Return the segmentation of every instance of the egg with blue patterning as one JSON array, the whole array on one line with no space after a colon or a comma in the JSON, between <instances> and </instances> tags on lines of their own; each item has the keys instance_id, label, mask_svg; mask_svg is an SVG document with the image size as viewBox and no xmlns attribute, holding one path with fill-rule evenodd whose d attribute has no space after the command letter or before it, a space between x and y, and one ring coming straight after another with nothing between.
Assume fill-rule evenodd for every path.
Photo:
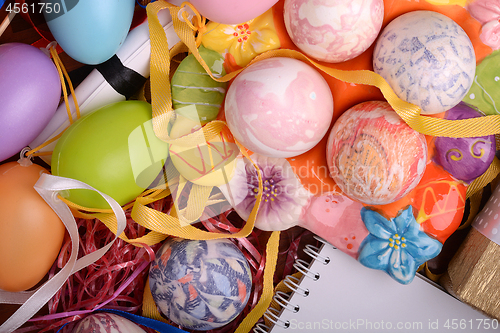
<instances>
[{"instance_id":1,"label":"egg with blue patterning","mask_svg":"<svg viewBox=\"0 0 500 333\"><path fill-rule=\"evenodd\" d=\"M443 112L455 106L462 100L473 83L476 66L476 60L473 45L465 31L454 21L445 15L430 11L415 11L401 15L389 23L380 34L375 46L373 58L374 71L382 76L401 99L419 106L424 114L435 114Z\"/></svg>"},{"instance_id":2,"label":"egg with blue patterning","mask_svg":"<svg viewBox=\"0 0 500 333\"><path fill-rule=\"evenodd\" d=\"M40 282L49 271L59 253L65 233L64 225L58 216L33 187L43 173L49 172L37 164L21 164L17 162L10 162L0 165L0 234L2 238L0 245L0 289L15 292L30 289Z\"/></svg>"},{"instance_id":3,"label":"egg with blue patterning","mask_svg":"<svg viewBox=\"0 0 500 333\"><path fill-rule=\"evenodd\" d=\"M86 0L74 1L46 0L43 8L48 27L58 43L69 56L82 63L93 65L103 63L114 55L124 41L131 26L135 5L135 0Z\"/></svg>"},{"instance_id":4,"label":"egg with blue patterning","mask_svg":"<svg viewBox=\"0 0 500 333\"><path fill-rule=\"evenodd\" d=\"M154 132L152 122L152 109L150 103L130 100L111 104L97 110L79 119L70 126L59 139L52 155L51 166L53 175L79 180L110 196L117 201L120 205L124 205L133 200L147 188L159 175L169 154L169 145L157 138ZM82 189L69 190L68 199L75 203L88 208L111 208L101 195L94 191Z\"/></svg>"},{"instance_id":5,"label":"egg with blue patterning","mask_svg":"<svg viewBox=\"0 0 500 333\"><path fill-rule=\"evenodd\" d=\"M18 153L39 135L53 116L58 106L61 93L61 85L58 72L54 64L49 57L39 49L30 45L19 43L8 43L0 45L0 162Z\"/></svg>"},{"instance_id":6,"label":"egg with blue patterning","mask_svg":"<svg viewBox=\"0 0 500 333\"><path fill-rule=\"evenodd\" d=\"M210 240L188 240L173 238L165 242L156 254L156 258L150 269L149 280L152 295L155 302L165 316L171 320L187 329L200 330L208 330L217 328L227 324L237 317L244 308L249 298L252 285L252 277L249 265L242 252L230 241L226 239Z\"/></svg>"},{"instance_id":7,"label":"egg with blue patterning","mask_svg":"<svg viewBox=\"0 0 500 333\"><path fill-rule=\"evenodd\" d=\"M490 136L463 138L435 137L436 160L442 167L457 179L467 182L471 182L476 178L483 174L489 167L495 156L496 149L495 136L490 134ZM482 114L463 103L461 103L446 112L445 118L451 120L474 118L482 116Z\"/></svg>"}]
</instances>

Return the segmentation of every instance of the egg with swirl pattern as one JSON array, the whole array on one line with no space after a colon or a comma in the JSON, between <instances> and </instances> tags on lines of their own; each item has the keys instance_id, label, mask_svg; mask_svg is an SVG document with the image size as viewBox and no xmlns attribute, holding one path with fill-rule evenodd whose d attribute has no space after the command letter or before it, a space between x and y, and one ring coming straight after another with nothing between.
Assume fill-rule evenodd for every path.
<instances>
[{"instance_id":1,"label":"egg with swirl pattern","mask_svg":"<svg viewBox=\"0 0 500 333\"><path fill-rule=\"evenodd\" d=\"M436 162L457 179L464 181L468 183L481 175L488 169L494 158L496 145L494 135L489 136L466 138L455 138L437 137L435 141L436 157L435 155ZM482 114L464 103L460 103L455 107L446 112L445 119L454 120L473 118L482 116Z\"/></svg>"}]
</instances>

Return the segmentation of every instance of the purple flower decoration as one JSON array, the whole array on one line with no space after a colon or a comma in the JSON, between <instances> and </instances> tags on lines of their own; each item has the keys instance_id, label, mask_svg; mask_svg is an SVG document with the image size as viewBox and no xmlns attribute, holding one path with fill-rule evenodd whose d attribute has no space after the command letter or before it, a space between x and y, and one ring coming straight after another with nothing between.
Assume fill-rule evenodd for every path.
<instances>
[{"instance_id":1,"label":"purple flower decoration","mask_svg":"<svg viewBox=\"0 0 500 333\"><path fill-rule=\"evenodd\" d=\"M276 230L285 230L294 226L299 222L303 209L307 204L311 195L302 185L288 161L283 158L273 158L255 154L250 157L259 168L262 176L263 186L263 192L262 199L255 223L256 228L267 231ZM245 158L238 158L235 173L229 183L219 187L235 210L243 219L247 220L256 202L258 191L258 176L257 171L251 162Z\"/></svg>"},{"instance_id":2,"label":"purple flower decoration","mask_svg":"<svg viewBox=\"0 0 500 333\"><path fill-rule=\"evenodd\" d=\"M430 237L424 232L419 230L419 225L416 221L413 215L411 205L396 217L388 220L378 213L374 211L364 208L361 211L361 216L364 223L370 233L365 239L361 245L358 261L367 267L386 271L389 275L397 281L403 284L407 284L412 281L419 266L428 260L433 258L440 253L442 246L440 242Z\"/></svg>"}]
</instances>

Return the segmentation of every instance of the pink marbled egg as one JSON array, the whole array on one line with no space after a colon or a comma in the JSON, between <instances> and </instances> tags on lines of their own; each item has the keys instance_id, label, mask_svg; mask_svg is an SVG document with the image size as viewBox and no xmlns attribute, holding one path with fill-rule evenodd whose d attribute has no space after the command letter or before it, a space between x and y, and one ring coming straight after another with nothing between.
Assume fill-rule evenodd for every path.
<instances>
[{"instance_id":1,"label":"pink marbled egg","mask_svg":"<svg viewBox=\"0 0 500 333\"><path fill-rule=\"evenodd\" d=\"M364 52L375 40L381 29L384 15L384 0L285 0L284 7L284 16L286 29L295 45L308 55L318 60L334 63L342 62L353 58Z\"/></svg>"},{"instance_id":2,"label":"pink marbled egg","mask_svg":"<svg viewBox=\"0 0 500 333\"><path fill-rule=\"evenodd\" d=\"M296 156L306 152L315 146L325 135L330 125L333 114L333 99L330 88L324 78L312 67L301 61L295 59L278 57L260 61L248 67L238 75L228 90L226 95L225 106L226 118L228 126L235 138L247 148L256 153L266 156L284 158Z\"/></svg>"}]
</instances>

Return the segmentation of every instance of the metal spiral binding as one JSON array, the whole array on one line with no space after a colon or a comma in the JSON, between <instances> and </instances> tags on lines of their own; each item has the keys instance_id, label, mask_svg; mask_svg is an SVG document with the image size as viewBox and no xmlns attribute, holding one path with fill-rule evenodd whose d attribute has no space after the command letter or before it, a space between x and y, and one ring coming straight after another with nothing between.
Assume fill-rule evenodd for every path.
<instances>
[{"instance_id":1,"label":"metal spiral binding","mask_svg":"<svg viewBox=\"0 0 500 333\"><path fill-rule=\"evenodd\" d=\"M309 244L302 250L314 260L319 261L326 265L330 262L330 258L320 255L321 247L329 243L317 236L313 237L324 245L318 247ZM277 291L273 297L274 301L278 303L284 311L290 311L295 313L299 311L301 306L292 304L289 301L290 296L281 291ZM280 318L281 310L271 307L269 307L264 314L264 317L275 325L279 326L286 329L290 326L290 322ZM309 290L300 286L300 279L292 275L287 275L284 280L284 284L294 292L306 298L309 294ZM297 270L303 274L303 278L307 277L315 281L320 278L320 274L309 270L310 263L298 258L293 265ZM262 323L258 323L253 330L254 333L268 333L271 328Z\"/></svg>"}]
</instances>

